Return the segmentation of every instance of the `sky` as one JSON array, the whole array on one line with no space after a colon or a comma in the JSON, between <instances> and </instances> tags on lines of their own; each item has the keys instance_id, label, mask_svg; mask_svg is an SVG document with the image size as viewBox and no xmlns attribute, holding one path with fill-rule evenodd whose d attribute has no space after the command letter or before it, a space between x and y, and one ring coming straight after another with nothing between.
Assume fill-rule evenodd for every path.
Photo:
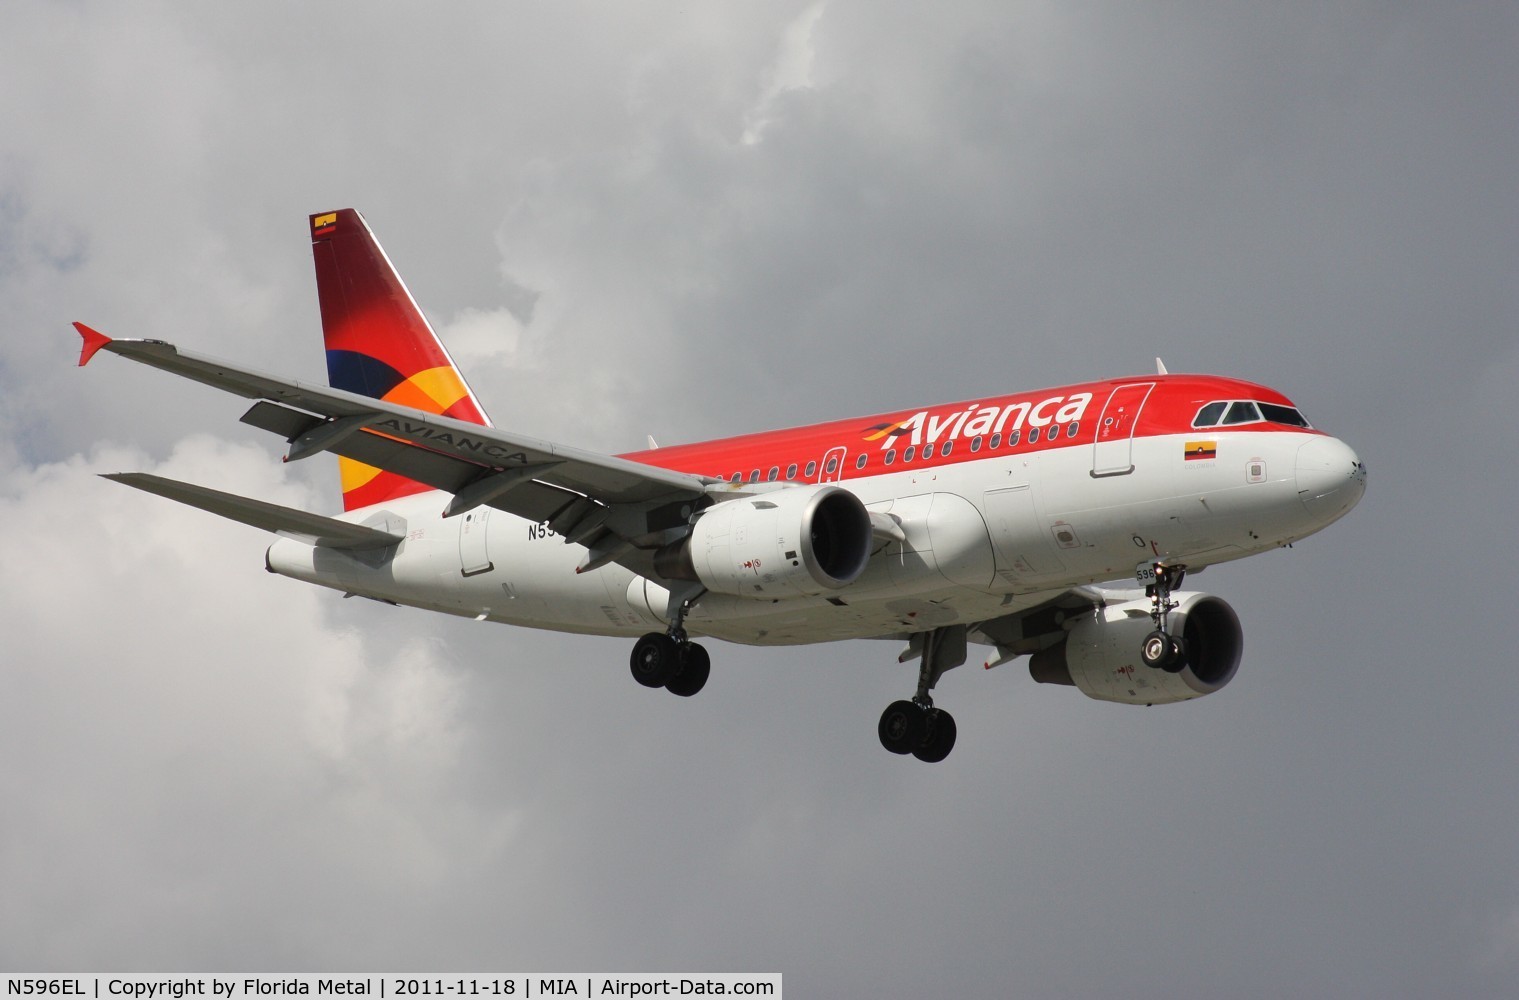
<instances>
[{"instance_id":1,"label":"sky","mask_svg":"<svg viewBox=\"0 0 1519 1000\"><path fill-rule=\"evenodd\" d=\"M1511 996L1519 977L1519 706L1509 615L1519 457L1510 398L1519 373L1519 188L1516 183L1519 10L1511 4L898 2L261 4L13 0L0 33L0 514L7 531L0 614L0 969L56 971L781 971L794 996ZM1369 466L1368 495L1349 517L1300 544L1188 577L1235 606L1245 627L1245 661L1225 691L1155 710L1105 704L1031 682L1024 663L951 671L934 692L959 723L955 753L935 767L884 753L873 731L881 709L916 683L887 642L763 650L712 643L713 678L696 699L659 697L631 681L625 641L519 630L353 600L262 572L267 535L96 478L95 473L142 470L325 513L339 505L332 464L281 465L282 441L239 424L240 400L106 355L81 372L72 320L305 379L324 374L305 216L348 206L362 210L499 426L609 452L969 398L1155 370L1229 374L1278 387Z\"/></svg>"}]
</instances>

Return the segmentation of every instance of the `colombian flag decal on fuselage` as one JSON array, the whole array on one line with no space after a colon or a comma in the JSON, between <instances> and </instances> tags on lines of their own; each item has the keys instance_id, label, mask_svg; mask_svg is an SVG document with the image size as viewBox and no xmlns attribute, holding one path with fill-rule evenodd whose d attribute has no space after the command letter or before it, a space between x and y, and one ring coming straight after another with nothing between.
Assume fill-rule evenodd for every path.
<instances>
[{"instance_id":1,"label":"colombian flag decal on fuselage","mask_svg":"<svg viewBox=\"0 0 1519 1000\"><path fill-rule=\"evenodd\" d=\"M1216 459L1216 441L1190 441L1185 444L1184 455L1186 461L1203 460L1209 460Z\"/></svg>"}]
</instances>

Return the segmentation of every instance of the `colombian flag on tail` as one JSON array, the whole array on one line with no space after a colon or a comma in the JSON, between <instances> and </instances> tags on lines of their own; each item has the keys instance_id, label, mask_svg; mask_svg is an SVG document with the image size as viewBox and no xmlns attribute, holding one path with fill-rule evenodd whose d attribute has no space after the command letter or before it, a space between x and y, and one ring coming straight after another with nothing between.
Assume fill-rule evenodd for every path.
<instances>
[{"instance_id":1,"label":"colombian flag on tail","mask_svg":"<svg viewBox=\"0 0 1519 1000\"><path fill-rule=\"evenodd\" d=\"M490 427L488 418L361 216L353 209L344 209L310 216L313 250L330 385L335 388ZM347 458L339 458L345 511L425 491L430 487Z\"/></svg>"}]
</instances>

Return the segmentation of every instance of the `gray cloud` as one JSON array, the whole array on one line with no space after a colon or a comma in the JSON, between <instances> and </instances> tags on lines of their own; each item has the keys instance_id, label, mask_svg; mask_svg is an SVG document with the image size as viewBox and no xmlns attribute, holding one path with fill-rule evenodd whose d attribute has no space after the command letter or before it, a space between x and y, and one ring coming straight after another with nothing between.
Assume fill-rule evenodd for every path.
<instances>
[{"instance_id":1,"label":"gray cloud","mask_svg":"<svg viewBox=\"0 0 1519 1000\"><path fill-rule=\"evenodd\" d=\"M22 3L0 37L0 301L10 329L0 356L0 511L10 536L0 590L0 967L184 969L486 968L779 969L795 991L821 995L1506 995L1519 971L1515 712L1502 603L1516 552L1505 518L1519 480L1506 399L1519 367L1514 291L1513 11L1354 3L1304 10L1254 5L860 5L480 4L381 13L364 4L203 7ZM260 535L99 480L92 473L141 468L319 511L335 505L335 477L317 461L282 468L276 443L237 424L238 403L106 356L77 372L70 319L310 378L322 369L303 215L349 203L364 211L424 306L452 339L496 422L606 450L695 438L1147 369L1152 358L1275 384L1369 461L1372 488L1359 510L1319 538L1195 578L1241 610L1248 652L1239 679L1219 696L1172 709L1129 710L1034 686L1020 664L950 673L937 692L961 724L955 755L933 769L883 754L871 732L880 709L912 685L885 643L768 651L718 646L709 689L681 704L632 685L621 642L511 630L344 599L262 573Z\"/></svg>"}]
</instances>

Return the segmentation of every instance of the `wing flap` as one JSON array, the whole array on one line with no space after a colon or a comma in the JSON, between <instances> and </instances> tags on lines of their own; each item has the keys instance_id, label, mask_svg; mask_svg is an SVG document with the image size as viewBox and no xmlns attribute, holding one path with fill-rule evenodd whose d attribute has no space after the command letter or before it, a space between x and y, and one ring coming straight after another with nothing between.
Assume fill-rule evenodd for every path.
<instances>
[{"instance_id":1,"label":"wing flap","mask_svg":"<svg viewBox=\"0 0 1519 1000\"><path fill-rule=\"evenodd\" d=\"M102 477L245 524L321 547L357 550L384 548L402 542L402 536L373 528L145 473L116 473Z\"/></svg>"},{"instance_id":2,"label":"wing flap","mask_svg":"<svg viewBox=\"0 0 1519 1000\"><path fill-rule=\"evenodd\" d=\"M375 434L355 433L330 446L332 452L377 468L382 468L442 491L464 496L484 480L526 472L536 475L552 466L530 466L500 473L490 467ZM492 493L486 488L487 498L482 503L533 521L545 521L579 494L531 479L525 478L510 489ZM288 440L296 439L325 424L320 418L288 407L261 401L244 413L242 422L281 435ZM462 513L469 505L459 504L453 513Z\"/></svg>"}]
</instances>

